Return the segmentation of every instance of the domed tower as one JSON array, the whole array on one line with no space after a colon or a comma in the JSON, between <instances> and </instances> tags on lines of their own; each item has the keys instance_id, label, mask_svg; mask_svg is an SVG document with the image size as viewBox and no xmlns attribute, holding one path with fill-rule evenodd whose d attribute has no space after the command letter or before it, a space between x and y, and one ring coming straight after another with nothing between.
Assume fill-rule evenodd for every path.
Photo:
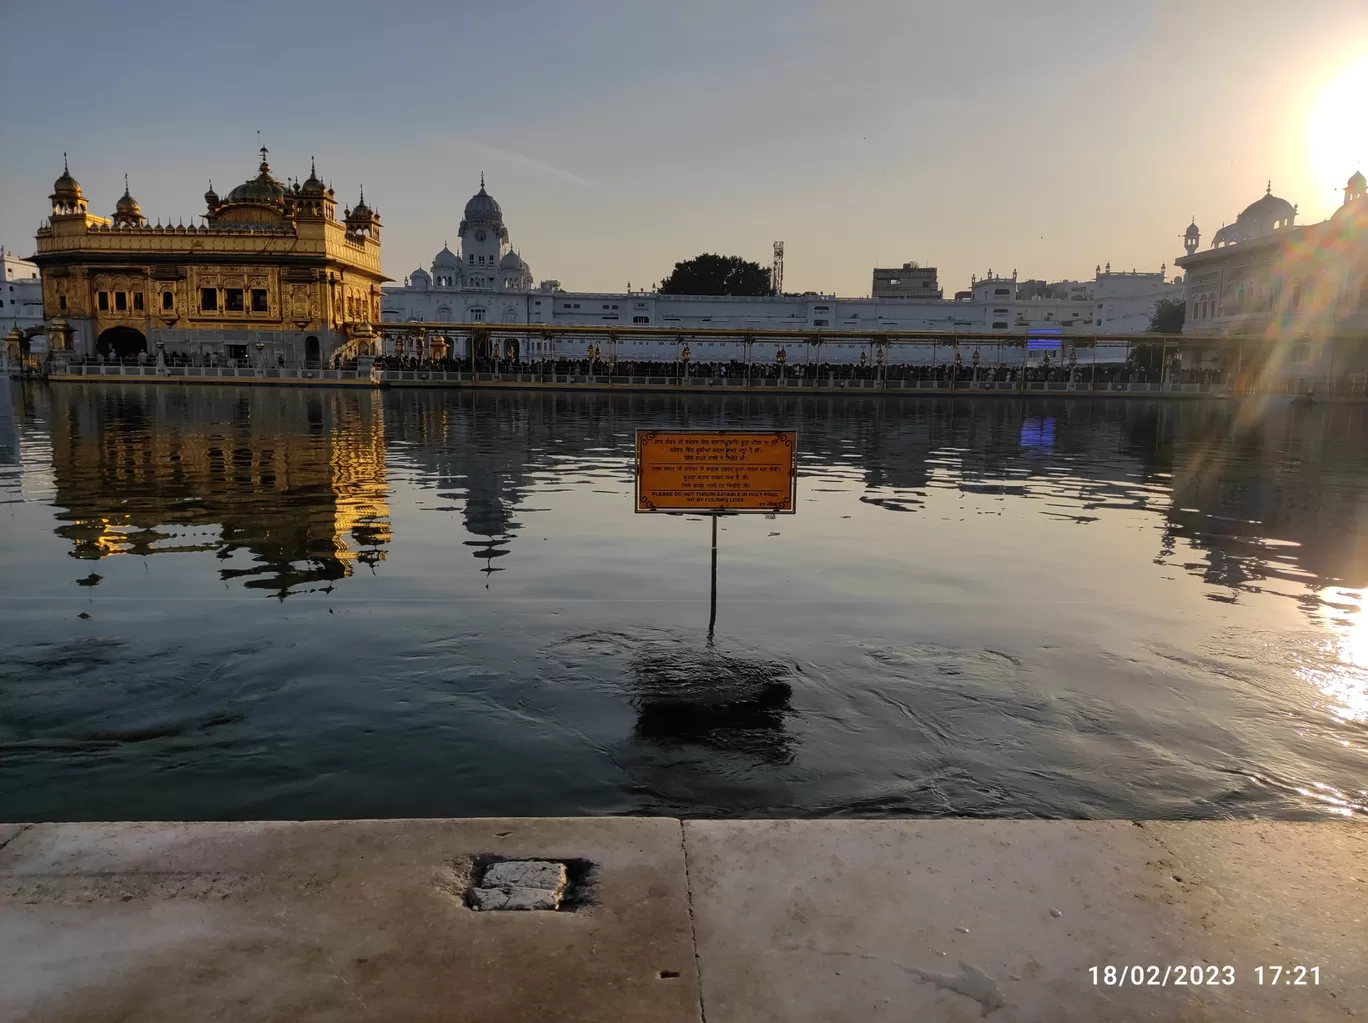
<instances>
[{"instance_id":1,"label":"domed tower","mask_svg":"<svg viewBox=\"0 0 1368 1023\"><path fill-rule=\"evenodd\" d=\"M461 260L444 242L444 246L434 258L431 265L431 277L433 285L438 288L461 288L464 284L464 274Z\"/></svg>"},{"instance_id":2,"label":"domed tower","mask_svg":"<svg viewBox=\"0 0 1368 1023\"><path fill-rule=\"evenodd\" d=\"M1187 228L1184 234L1184 247L1187 254L1190 255L1195 254L1200 245L1200 228L1195 224L1195 214L1190 224Z\"/></svg>"},{"instance_id":3,"label":"domed tower","mask_svg":"<svg viewBox=\"0 0 1368 1023\"><path fill-rule=\"evenodd\" d=\"M1363 198L1368 181L1360 171L1356 172L1349 178L1345 190L1344 206Z\"/></svg>"},{"instance_id":4,"label":"domed tower","mask_svg":"<svg viewBox=\"0 0 1368 1023\"><path fill-rule=\"evenodd\" d=\"M208 209L208 214L211 218L220 204L220 199L213 187L212 180L210 180L208 189L204 195L205 202Z\"/></svg>"},{"instance_id":5,"label":"domed tower","mask_svg":"<svg viewBox=\"0 0 1368 1023\"><path fill-rule=\"evenodd\" d=\"M364 186L360 190L360 196L358 204L346 213L345 220L347 232L358 239L368 237L378 241L381 223L378 212L373 210L365 203L364 194Z\"/></svg>"},{"instance_id":6,"label":"domed tower","mask_svg":"<svg viewBox=\"0 0 1368 1023\"><path fill-rule=\"evenodd\" d=\"M86 214L88 205L79 184L70 173L67 163L67 157L64 152L64 169L62 175L54 182L54 190L50 198L52 205L53 216L72 214Z\"/></svg>"},{"instance_id":7,"label":"domed tower","mask_svg":"<svg viewBox=\"0 0 1368 1023\"><path fill-rule=\"evenodd\" d=\"M335 197L316 174L316 160L311 156L311 172L309 177L299 188L296 201L297 215L304 218L319 219L333 219L335 215Z\"/></svg>"},{"instance_id":8,"label":"domed tower","mask_svg":"<svg viewBox=\"0 0 1368 1023\"><path fill-rule=\"evenodd\" d=\"M508 233L503 221L501 208L496 200L487 193L482 173L480 189L466 204L463 218L457 232L461 239L462 261L468 275L472 268L484 268L486 275L492 275L496 272L508 238Z\"/></svg>"},{"instance_id":9,"label":"domed tower","mask_svg":"<svg viewBox=\"0 0 1368 1023\"><path fill-rule=\"evenodd\" d=\"M127 175L125 173L125 191L116 204L116 210L112 219L114 224L125 227L136 227L145 226L146 218L141 214L139 205L130 193Z\"/></svg>"},{"instance_id":10,"label":"domed tower","mask_svg":"<svg viewBox=\"0 0 1368 1023\"><path fill-rule=\"evenodd\" d=\"M529 267L519 254L511 248L502 258L498 266L502 287L506 289L517 290L530 290L533 284L532 275Z\"/></svg>"}]
</instances>

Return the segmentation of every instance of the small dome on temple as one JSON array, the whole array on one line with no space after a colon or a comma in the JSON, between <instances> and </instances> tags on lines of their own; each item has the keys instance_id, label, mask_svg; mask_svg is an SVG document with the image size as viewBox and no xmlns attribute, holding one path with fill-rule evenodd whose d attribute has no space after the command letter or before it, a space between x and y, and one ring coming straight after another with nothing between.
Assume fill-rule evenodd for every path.
<instances>
[{"instance_id":1,"label":"small dome on temple","mask_svg":"<svg viewBox=\"0 0 1368 1023\"><path fill-rule=\"evenodd\" d=\"M300 194L308 196L322 196L326 194L326 189L323 182L317 177L315 162L311 156L311 172L309 177L303 184L300 189Z\"/></svg>"}]
</instances>

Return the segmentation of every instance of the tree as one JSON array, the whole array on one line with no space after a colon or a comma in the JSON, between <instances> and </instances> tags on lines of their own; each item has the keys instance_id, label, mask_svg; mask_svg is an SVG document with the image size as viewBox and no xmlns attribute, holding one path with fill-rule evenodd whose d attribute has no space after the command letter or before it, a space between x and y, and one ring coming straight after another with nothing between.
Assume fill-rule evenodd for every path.
<instances>
[{"instance_id":1,"label":"tree","mask_svg":"<svg viewBox=\"0 0 1368 1023\"><path fill-rule=\"evenodd\" d=\"M672 272L660 285L660 293L669 294L765 296L774 294L769 269L758 263L748 261L736 256L723 256L716 254L701 254L693 259L677 262Z\"/></svg>"},{"instance_id":2,"label":"tree","mask_svg":"<svg viewBox=\"0 0 1368 1023\"><path fill-rule=\"evenodd\" d=\"M1149 329L1153 333L1172 334L1178 334L1182 332L1185 321L1186 301L1181 297L1158 299L1152 314Z\"/></svg>"}]
</instances>

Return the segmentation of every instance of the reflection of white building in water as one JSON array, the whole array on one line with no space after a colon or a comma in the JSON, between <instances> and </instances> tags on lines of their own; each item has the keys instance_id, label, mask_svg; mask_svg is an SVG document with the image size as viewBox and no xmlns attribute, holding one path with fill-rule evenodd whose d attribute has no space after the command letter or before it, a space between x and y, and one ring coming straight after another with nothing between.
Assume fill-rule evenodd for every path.
<instances>
[{"instance_id":1,"label":"reflection of white building in water","mask_svg":"<svg viewBox=\"0 0 1368 1023\"><path fill-rule=\"evenodd\" d=\"M873 297L843 298L815 293L763 297L667 295L654 291L592 293L564 291L554 279L535 284L530 267L512 246L499 204L487 193L482 177L480 189L466 205L458 230L459 253L444 245L427 269L413 270L402 284L383 288L382 319L389 322L540 324L554 326L622 326L626 334L632 327L757 329L869 334L894 331L1001 332L1057 328L1063 333L1127 333L1147 330L1157 300L1182 295L1181 279L1168 280L1164 272L1114 272L1099 266L1093 281L1049 283L990 273L950 300L943 299L934 268L909 263L898 269L873 269ZM581 356L592 339L553 334L554 340L532 340L522 357ZM621 359L674 359L674 346L666 340L621 338L615 354ZM694 341L694 359L704 361L744 357L740 341ZM821 348L828 362L856 361L867 344L830 339ZM916 346L899 347L889 358L918 362L927 356ZM456 339L455 354L466 355L465 342Z\"/></svg>"}]
</instances>

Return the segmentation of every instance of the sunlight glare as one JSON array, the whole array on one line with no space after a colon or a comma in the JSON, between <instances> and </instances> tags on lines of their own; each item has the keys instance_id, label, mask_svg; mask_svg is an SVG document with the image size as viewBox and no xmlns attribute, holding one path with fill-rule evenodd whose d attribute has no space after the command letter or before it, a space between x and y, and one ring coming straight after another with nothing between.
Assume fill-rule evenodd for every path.
<instances>
[{"instance_id":1,"label":"sunlight glare","mask_svg":"<svg viewBox=\"0 0 1368 1023\"><path fill-rule=\"evenodd\" d=\"M1318 203L1338 205L1343 196L1334 194L1343 189L1347 180L1355 170L1362 170L1368 155L1368 60L1366 53L1349 64L1322 89L1313 105L1308 118L1308 157L1311 173L1318 190Z\"/></svg>"}]
</instances>

